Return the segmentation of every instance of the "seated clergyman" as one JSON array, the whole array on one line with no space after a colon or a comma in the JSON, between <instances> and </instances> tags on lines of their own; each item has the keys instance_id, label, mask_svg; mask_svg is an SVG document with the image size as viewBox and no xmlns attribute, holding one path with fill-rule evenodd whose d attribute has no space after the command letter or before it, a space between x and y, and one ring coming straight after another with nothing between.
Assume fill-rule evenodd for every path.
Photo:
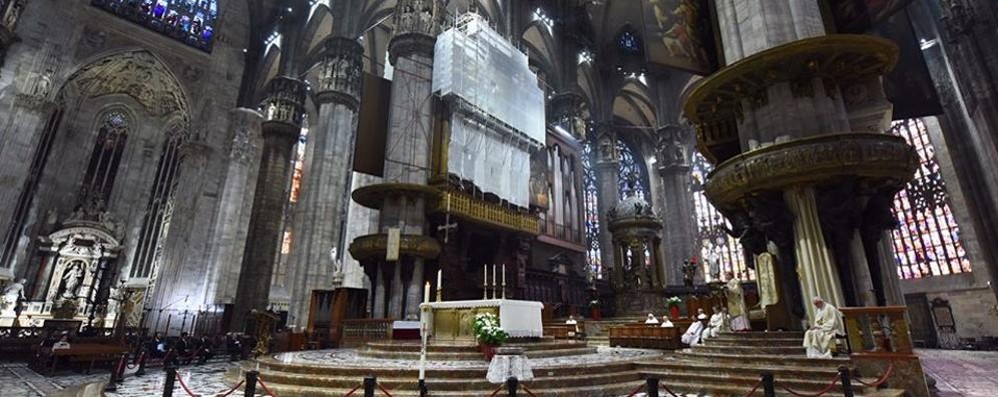
<instances>
[{"instance_id":1,"label":"seated clergyman","mask_svg":"<svg viewBox=\"0 0 998 397\"><path fill-rule=\"evenodd\" d=\"M578 323L576 319L575 320L573 315L569 315L571 316L566 320L565 324L569 326L572 326L572 330L569 331L568 335L574 337L579 331Z\"/></svg>"},{"instance_id":2,"label":"seated clergyman","mask_svg":"<svg viewBox=\"0 0 998 397\"><path fill-rule=\"evenodd\" d=\"M663 316L661 322L660 327L665 328L670 328L674 327L674 325L668 317L669 316Z\"/></svg>"},{"instance_id":3,"label":"seated clergyman","mask_svg":"<svg viewBox=\"0 0 998 397\"><path fill-rule=\"evenodd\" d=\"M704 330L706 328L707 318L706 314L701 314L696 318L700 321L693 322L681 338L682 343L693 346L691 345L701 344L701 337Z\"/></svg>"},{"instance_id":4,"label":"seated clergyman","mask_svg":"<svg viewBox=\"0 0 998 397\"><path fill-rule=\"evenodd\" d=\"M816 308L814 323L805 333L803 345L806 349L807 357L812 358L831 358L835 348L836 339L835 338L836 334L844 334L840 311L834 306L825 302L819 297L815 297L812 302Z\"/></svg>"},{"instance_id":5,"label":"seated clergyman","mask_svg":"<svg viewBox=\"0 0 998 397\"><path fill-rule=\"evenodd\" d=\"M706 339L715 337L721 332L725 332L730 331L729 326L729 317L726 308L722 308L719 306L714 306L712 315L710 318L706 328L703 333L703 339Z\"/></svg>"},{"instance_id":6,"label":"seated clergyman","mask_svg":"<svg viewBox=\"0 0 998 397\"><path fill-rule=\"evenodd\" d=\"M646 324L659 324L659 322L657 318L651 313L648 313L645 323Z\"/></svg>"}]
</instances>

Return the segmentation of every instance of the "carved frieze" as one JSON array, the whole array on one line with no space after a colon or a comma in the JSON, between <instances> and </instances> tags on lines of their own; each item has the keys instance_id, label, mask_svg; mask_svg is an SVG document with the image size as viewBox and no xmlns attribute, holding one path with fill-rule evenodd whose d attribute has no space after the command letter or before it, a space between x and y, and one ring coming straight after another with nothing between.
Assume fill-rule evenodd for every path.
<instances>
[{"instance_id":1,"label":"carved frieze","mask_svg":"<svg viewBox=\"0 0 998 397\"><path fill-rule=\"evenodd\" d=\"M363 77L363 61L362 57L363 47L355 40L342 37L330 37L322 42L315 57L318 64L317 86L314 90L316 101L320 103L335 102L344 104L354 109L358 107L361 90L361 85Z\"/></svg>"}]
</instances>

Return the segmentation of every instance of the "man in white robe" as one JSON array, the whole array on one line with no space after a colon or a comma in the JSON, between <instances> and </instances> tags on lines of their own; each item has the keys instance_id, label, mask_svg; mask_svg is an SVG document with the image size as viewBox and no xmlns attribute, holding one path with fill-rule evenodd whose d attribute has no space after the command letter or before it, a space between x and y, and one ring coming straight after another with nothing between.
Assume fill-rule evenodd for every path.
<instances>
[{"instance_id":1,"label":"man in white robe","mask_svg":"<svg viewBox=\"0 0 998 397\"><path fill-rule=\"evenodd\" d=\"M655 325L660 324L658 320L652 313L648 313L645 323L647 325Z\"/></svg>"},{"instance_id":2,"label":"man in white robe","mask_svg":"<svg viewBox=\"0 0 998 397\"><path fill-rule=\"evenodd\" d=\"M664 315L666 316L663 316L661 322L660 327L665 328L670 328L674 327L674 325L669 318L668 315Z\"/></svg>"},{"instance_id":3,"label":"man in white robe","mask_svg":"<svg viewBox=\"0 0 998 397\"><path fill-rule=\"evenodd\" d=\"M726 310L722 310L719 306L714 306L712 315L703 334L702 338L705 339L716 337L719 333L728 331L727 326L728 320Z\"/></svg>"},{"instance_id":4,"label":"man in white robe","mask_svg":"<svg viewBox=\"0 0 998 397\"><path fill-rule=\"evenodd\" d=\"M741 281L734 277L734 273L730 271L726 273L727 280L726 285L726 296L728 303L728 309L730 317L730 324L731 330L735 332L746 331L750 331L751 329L748 318L748 310L745 303L744 296L744 292L741 286Z\"/></svg>"},{"instance_id":5,"label":"man in white robe","mask_svg":"<svg viewBox=\"0 0 998 397\"><path fill-rule=\"evenodd\" d=\"M815 297L812 302L816 308L814 323L806 332L803 343L808 358L831 358L836 346L836 342L835 338L836 334L844 334L841 312L834 306L825 302L819 297Z\"/></svg>"},{"instance_id":6,"label":"man in white robe","mask_svg":"<svg viewBox=\"0 0 998 397\"><path fill-rule=\"evenodd\" d=\"M701 337L707 322L707 317L705 314L701 314L696 318L700 321L693 322L687 330L681 337L682 343L692 346L701 343Z\"/></svg>"}]
</instances>

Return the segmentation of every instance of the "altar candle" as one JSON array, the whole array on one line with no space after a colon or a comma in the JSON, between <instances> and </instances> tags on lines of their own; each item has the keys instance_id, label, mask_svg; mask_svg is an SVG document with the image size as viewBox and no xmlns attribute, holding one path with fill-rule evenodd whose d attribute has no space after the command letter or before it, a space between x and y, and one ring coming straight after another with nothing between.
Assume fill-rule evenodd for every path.
<instances>
[{"instance_id":1,"label":"altar candle","mask_svg":"<svg viewBox=\"0 0 998 397\"><path fill-rule=\"evenodd\" d=\"M428 281L425 283L424 290L424 303L428 303L430 300L430 284Z\"/></svg>"},{"instance_id":2,"label":"altar candle","mask_svg":"<svg viewBox=\"0 0 998 397\"><path fill-rule=\"evenodd\" d=\"M505 286L506 284L506 268L505 264L506 263L502 264L502 286Z\"/></svg>"},{"instance_id":3,"label":"altar candle","mask_svg":"<svg viewBox=\"0 0 998 397\"><path fill-rule=\"evenodd\" d=\"M492 271L492 276L493 276L492 280L493 284L493 288L495 288L497 282L496 271L496 266L497 265L493 264Z\"/></svg>"},{"instance_id":4,"label":"altar candle","mask_svg":"<svg viewBox=\"0 0 998 397\"><path fill-rule=\"evenodd\" d=\"M439 291L441 287L442 283L442 269L438 269L437 278L437 290Z\"/></svg>"},{"instance_id":5,"label":"altar candle","mask_svg":"<svg viewBox=\"0 0 998 397\"><path fill-rule=\"evenodd\" d=\"M487 289L488 285L488 268L486 264L483 268L483 287Z\"/></svg>"}]
</instances>

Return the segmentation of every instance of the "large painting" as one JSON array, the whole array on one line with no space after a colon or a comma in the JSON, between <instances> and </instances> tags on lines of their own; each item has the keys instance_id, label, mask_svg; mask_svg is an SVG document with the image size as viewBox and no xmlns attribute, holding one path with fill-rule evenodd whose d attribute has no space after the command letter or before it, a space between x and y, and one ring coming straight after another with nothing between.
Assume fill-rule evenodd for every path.
<instances>
[{"instance_id":1,"label":"large painting","mask_svg":"<svg viewBox=\"0 0 998 397\"><path fill-rule=\"evenodd\" d=\"M645 52L649 62L661 66L681 69L705 76L715 70L715 46L712 36L712 25L708 3L704 0L642 0L645 27L646 47Z\"/></svg>"}]
</instances>

